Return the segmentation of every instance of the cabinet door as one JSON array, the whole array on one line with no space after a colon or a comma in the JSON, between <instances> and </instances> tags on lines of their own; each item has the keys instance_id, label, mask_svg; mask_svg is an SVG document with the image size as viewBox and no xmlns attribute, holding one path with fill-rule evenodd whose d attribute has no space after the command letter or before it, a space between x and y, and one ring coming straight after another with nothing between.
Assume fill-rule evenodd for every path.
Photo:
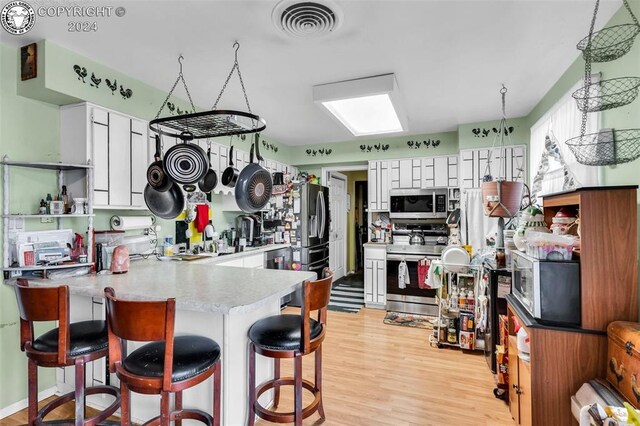
<instances>
[{"instance_id":1,"label":"cabinet door","mask_svg":"<svg viewBox=\"0 0 640 426\"><path fill-rule=\"evenodd\" d=\"M448 187L458 187L458 156L448 156Z\"/></svg>"},{"instance_id":2,"label":"cabinet door","mask_svg":"<svg viewBox=\"0 0 640 426\"><path fill-rule=\"evenodd\" d=\"M422 163L420 159L413 159L412 162L412 188L417 189L421 188L422 165Z\"/></svg>"},{"instance_id":3,"label":"cabinet door","mask_svg":"<svg viewBox=\"0 0 640 426\"><path fill-rule=\"evenodd\" d=\"M413 174L412 159L399 160L399 188L412 188L413 180Z\"/></svg>"},{"instance_id":4,"label":"cabinet door","mask_svg":"<svg viewBox=\"0 0 640 426\"><path fill-rule=\"evenodd\" d=\"M380 189L379 202L379 206L380 210L385 211L389 210L389 161L380 161L379 185Z\"/></svg>"},{"instance_id":5,"label":"cabinet door","mask_svg":"<svg viewBox=\"0 0 640 426\"><path fill-rule=\"evenodd\" d=\"M400 161L396 160L394 160L390 162L390 181L389 183L390 189L397 189L401 187L400 184Z\"/></svg>"},{"instance_id":6,"label":"cabinet door","mask_svg":"<svg viewBox=\"0 0 640 426\"><path fill-rule=\"evenodd\" d=\"M444 187L448 186L448 161L447 157L440 156L434 158L434 183L435 187Z\"/></svg>"},{"instance_id":7,"label":"cabinet door","mask_svg":"<svg viewBox=\"0 0 640 426\"><path fill-rule=\"evenodd\" d=\"M518 357L518 384L520 393L519 396L519 418L521 426L530 426L533 424L532 419L532 408L531 385L531 378L530 363L522 360Z\"/></svg>"},{"instance_id":8,"label":"cabinet door","mask_svg":"<svg viewBox=\"0 0 640 426\"><path fill-rule=\"evenodd\" d=\"M375 301L374 296L374 281L377 277L377 274L374 273L374 265L375 261L367 259L365 255L365 271L364 275L365 297L365 302L371 303Z\"/></svg>"},{"instance_id":9,"label":"cabinet door","mask_svg":"<svg viewBox=\"0 0 640 426\"><path fill-rule=\"evenodd\" d=\"M434 168L434 157L422 158L422 177L421 175L422 188L431 188L435 187Z\"/></svg>"},{"instance_id":10,"label":"cabinet door","mask_svg":"<svg viewBox=\"0 0 640 426\"><path fill-rule=\"evenodd\" d=\"M369 210L372 211L378 210L378 195L379 191L378 174L378 162L373 161L369 162L368 179L368 194Z\"/></svg>"},{"instance_id":11,"label":"cabinet door","mask_svg":"<svg viewBox=\"0 0 640 426\"><path fill-rule=\"evenodd\" d=\"M259 269L263 269L264 263L264 254L261 253L253 255L244 257L243 260L243 267L248 268Z\"/></svg>"},{"instance_id":12,"label":"cabinet door","mask_svg":"<svg viewBox=\"0 0 640 426\"><path fill-rule=\"evenodd\" d=\"M382 260L375 261L376 267L376 278L375 282L376 286L376 293L375 295L377 303L382 304L386 304L386 261Z\"/></svg>"},{"instance_id":13,"label":"cabinet door","mask_svg":"<svg viewBox=\"0 0 640 426\"><path fill-rule=\"evenodd\" d=\"M92 146L94 170L94 204L98 206L106 206L109 202L108 194L109 188L109 126L94 121L92 124Z\"/></svg>"},{"instance_id":14,"label":"cabinet door","mask_svg":"<svg viewBox=\"0 0 640 426\"><path fill-rule=\"evenodd\" d=\"M518 354L516 336L509 336L508 341L508 355L509 353L508 362L509 386L509 408L512 416L516 424L520 424L519 407L519 396L517 392L517 388L519 384L518 379L518 359L517 352Z\"/></svg>"},{"instance_id":15,"label":"cabinet door","mask_svg":"<svg viewBox=\"0 0 640 426\"><path fill-rule=\"evenodd\" d=\"M464 150L460 152L460 163L459 172L460 178L459 183L462 188L474 188L474 177L473 179L474 171L474 160L473 151L469 150Z\"/></svg>"},{"instance_id":16,"label":"cabinet door","mask_svg":"<svg viewBox=\"0 0 640 426\"><path fill-rule=\"evenodd\" d=\"M131 190L131 155L130 146L131 142L130 119L115 113L109 113L109 205L124 206L130 206Z\"/></svg>"},{"instance_id":17,"label":"cabinet door","mask_svg":"<svg viewBox=\"0 0 640 426\"><path fill-rule=\"evenodd\" d=\"M144 201L143 194L146 183L146 173L149 163L147 139L145 135L137 133L132 131L131 136L131 206L141 207L145 205Z\"/></svg>"}]
</instances>

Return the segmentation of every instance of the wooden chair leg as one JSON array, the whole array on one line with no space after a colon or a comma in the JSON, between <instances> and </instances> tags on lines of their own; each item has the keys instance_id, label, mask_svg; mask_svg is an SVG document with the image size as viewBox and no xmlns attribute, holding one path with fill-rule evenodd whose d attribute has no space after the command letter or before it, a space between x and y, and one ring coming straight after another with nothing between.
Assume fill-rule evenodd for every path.
<instances>
[{"instance_id":1,"label":"wooden chair leg","mask_svg":"<svg viewBox=\"0 0 640 426\"><path fill-rule=\"evenodd\" d=\"M280 378L280 371L281 363L279 358L274 358L274 379L277 379L276 380ZM273 407L274 409L278 407L279 403L280 395L280 386L275 384L274 389L274 400Z\"/></svg>"},{"instance_id":2,"label":"wooden chair leg","mask_svg":"<svg viewBox=\"0 0 640 426\"><path fill-rule=\"evenodd\" d=\"M176 391L174 395L175 400L174 405L174 411L178 412L182 411L183 407L183 395L182 391ZM179 420L175 420L175 425L178 426L182 426L182 420L178 419Z\"/></svg>"},{"instance_id":3,"label":"wooden chair leg","mask_svg":"<svg viewBox=\"0 0 640 426\"><path fill-rule=\"evenodd\" d=\"M214 390L213 391L214 397L213 404L214 426L220 426L221 408L221 362L219 359L216 363L213 381Z\"/></svg>"},{"instance_id":4,"label":"wooden chair leg","mask_svg":"<svg viewBox=\"0 0 640 426\"><path fill-rule=\"evenodd\" d=\"M318 412L321 418L321 419L325 420L325 415L323 406L322 393L322 344L315 350L315 386L320 395L320 399L318 407Z\"/></svg>"},{"instance_id":5,"label":"wooden chair leg","mask_svg":"<svg viewBox=\"0 0 640 426\"><path fill-rule=\"evenodd\" d=\"M38 383L37 366L35 362L29 358L28 361L28 425L35 425L35 421L37 416L38 406Z\"/></svg>"},{"instance_id":6,"label":"wooden chair leg","mask_svg":"<svg viewBox=\"0 0 640 426\"><path fill-rule=\"evenodd\" d=\"M77 359L75 366L75 426L84 426L85 410L85 365L84 361Z\"/></svg>"},{"instance_id":7,"label":"wooden chair leg","mask_svg":"<svg viewBox=\"0 0 640 426\"><path fill-rule=\"evenodd\" d=\"M162 391L161 394L160 411L161 409L160 418L160 426L170 426L170 393Z\"/></svg>"},{"instance_id":8,"label":"wooden chair leg","mask_svg":"<svg viewBox=\"0 0 640 426\"><path fill-rule=\"evenodd\" d=\"M120 381L121 399L121 426L130 426L131 422L131 409L130 400L131 396L128 387L124 381Z\"/></svg>"},{"instance_id":9,"label":"wooden chair leg","mask_svg":"<svg viewBox=\"0 0 640 426\"><path fill-rule=\"evenodd\" d=\"M249 379L248 388L249 396L249 403L248 418L247 422L248 426L253 426L255 422L255 406L256 400L255 377L255 347L253 343L250 343L249 348Z\"/></svg>"},{"instance_id":10,"label":"wooden chair leg","mask_svg":"<svg viewBox=\"0 0 640 426\"><path fill-rule=\"evenodd\" d=\"M302 426L302 360L302 356L301 354L295 357L294 377L295 387L294 405L295 407L294 412L295 422L295 426Z\"/></svg>"}]
</instances>

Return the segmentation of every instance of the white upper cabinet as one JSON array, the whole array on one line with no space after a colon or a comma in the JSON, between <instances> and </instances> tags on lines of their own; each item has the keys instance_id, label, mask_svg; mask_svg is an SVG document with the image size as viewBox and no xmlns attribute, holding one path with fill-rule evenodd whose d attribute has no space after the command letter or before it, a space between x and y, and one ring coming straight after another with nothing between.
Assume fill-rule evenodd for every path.
<instances>
[{"instance_id":1,"label":"white upper cabinet","mask_svg":"<svg viewBox=\"0 0 640 426\"><path fill-rule=\"evenodd\" d=\"M500 148L469 149L460 151L460 186L463 188L480 188L484 175L489 174L494 178L503 177L507 180L515 180L524 181L526 174L526 146L522 145L517 145L513 146L508 146L504 148L503 171L500 170L501 158Z\"/></svg>"},{"instance_id":2,"label":"white upper cabinet","mask_svg":"<svg viewBox=\"0 0 640 426\"><path fill-rule=\"evenodd\" d=\"M369 161L368 180L368 188L369 194L368 198L370 211L389 211L389 185L390 181L389 170L389 161Z\"/></svg>"},{"instance_id":3,"label":"white upper cabinet","mask_svg":"<svg viewBox=\"0 0 640 426\"><path fill-rule=\"evenodd\" d=\"M400 160L392 160L390 174L391 178L390 183L390 189L397 189L399 188L404 189L421 188L421 176L422 174L421 159L402 159Z\"/></svg>"},{"instance_id":4,"label":"white upper cabinet","mask_svg":"<svg viewBox=\"0 0 640 426\"><path fill-rule=\"evenodd\" d=\"M458 183L458 169L457 165L458 161L457 156L436 156L422 158L422 166L421 187L424 188L447 187L457 187Z\"/></svg>"},{"instance_id":5,"label":"white upper cabinet","mask_svg":"<svg viewBox=\"0 0 640 426\"><path fill-rule=\"evenodd\" d=\"M145 208L142 195L146 181L146 170L152 159L148 143L147 122L97 106L85 103L66 106L61 108L60 144L61 161L71 163L85 163L90 159L94 167L94 208L121 208L126 209ZM72 193L84 193L81 189L85 182L71 182L68 189Z\"/></svg>"}]
</instances>

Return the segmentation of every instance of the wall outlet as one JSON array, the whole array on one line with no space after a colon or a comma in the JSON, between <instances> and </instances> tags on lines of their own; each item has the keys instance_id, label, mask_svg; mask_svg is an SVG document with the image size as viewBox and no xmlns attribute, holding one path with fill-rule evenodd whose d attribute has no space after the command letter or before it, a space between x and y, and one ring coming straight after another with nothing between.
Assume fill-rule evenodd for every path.
<instances>
[{"instance_id":1,"label":"wall outlet","mask_svg":"<svg viewBox=\"0 0 640 426\"><path fill-rule=\"evenodd\" d=\"M53 223L53 218L51 217L42 217L41 219L41 223Z\"/></svg>"}]
</instances>

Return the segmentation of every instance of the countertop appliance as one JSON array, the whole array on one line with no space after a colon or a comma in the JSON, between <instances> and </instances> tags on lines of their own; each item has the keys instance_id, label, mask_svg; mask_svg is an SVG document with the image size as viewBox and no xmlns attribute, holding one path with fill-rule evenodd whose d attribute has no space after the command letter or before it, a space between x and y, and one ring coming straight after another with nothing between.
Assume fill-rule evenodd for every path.
<instances>
[{"instance_id":1,"label":"countertop appliance","mask_svg":"<svg viewBox=\"0 0 640 426\"><path fill-rule=\"evenodd\" d=\"M330 218L329 205L329 189L324 186L308 183L304 183L293 189L295 198L295 191L299 192L299 206L295 206L297 202L294 197L294 218L297 229L291 229L292 263L300 263L300 270L317 272L319 278L324 268L329 266L329 222ZM300 290L294 296L291 305L300 306L302 299Z\"/></svg>"},{"instance_id":2,"label":"countertop appliance","mask_svg":"<svg viewBox=\"0 0 640 426\"><path fill-rule=\"evenodd\" d=\"M537 259L517 251L512 251L512 291L514 295L527 311L538 321L554 324L581 326L581 306L580 265L578 261L554 261Z\"/></svg>"},{"instance_id":3,"label":"countertop appliance","mask_svg":"<svg viewBox=\"0 0 640 426\"><path fill-rule=\"evenodd\" d=\"M448 188L434 188L430 189L393 189L389 191L390 203L390 209L389 218L394 219L446 219L448 212L447 210L448 206L447 198L448 192Z\"/></svg>"},{"instance_id":4,"label":"countertop appliance","mask_svg":"<svg viewBox=\"0 0 640 426\"><path fill-rule=\"evenodd\" d=\"M418 283L418 262L425 258L433 260L440 259L440 254L446 245L447 237L447 228L444 220L435 220L416 220L392 221L392 237L393 243L387 245L387 301L386 308L390 311L427 315L438 315L438 306L436 300L436 290L419 288ZM407 263L410 283L403 289L398 286L398 268L403 261ZM424 245L410 244L411 236L413 232L421 232L424 239Z\"/></svg>"},{"instance_id":5,"label":"countertop appliance","mask_svg":"<svg viewBox=\"0 0 640 426\"><path fill-rule=\"evenodd\" d=\"M511 287L512 275L511 270L503 269L496 269L486 266L484 270L487 275L487 285L485 294L487 298L487 319L484 337L485 344L484 349L485 358L490 369L494 375L497 371L496 345L499 340L499 315L507 315L507 304L505 296L511 292Z\"/></svg>"},{"instance_id":6,"label":"countertop appliance","mask_svg":"<svg viewBox=\"0 0 640 426\"><path fill-rule=\"evenodd\" d=\"M246 246L255 246L260 244L262 235L261 234L261 228L262 220L259 216L251 214L246 214L237 216L235 222L237 233L237 239L239 240L244 239Z\"/></svg>"}]
</instances>

